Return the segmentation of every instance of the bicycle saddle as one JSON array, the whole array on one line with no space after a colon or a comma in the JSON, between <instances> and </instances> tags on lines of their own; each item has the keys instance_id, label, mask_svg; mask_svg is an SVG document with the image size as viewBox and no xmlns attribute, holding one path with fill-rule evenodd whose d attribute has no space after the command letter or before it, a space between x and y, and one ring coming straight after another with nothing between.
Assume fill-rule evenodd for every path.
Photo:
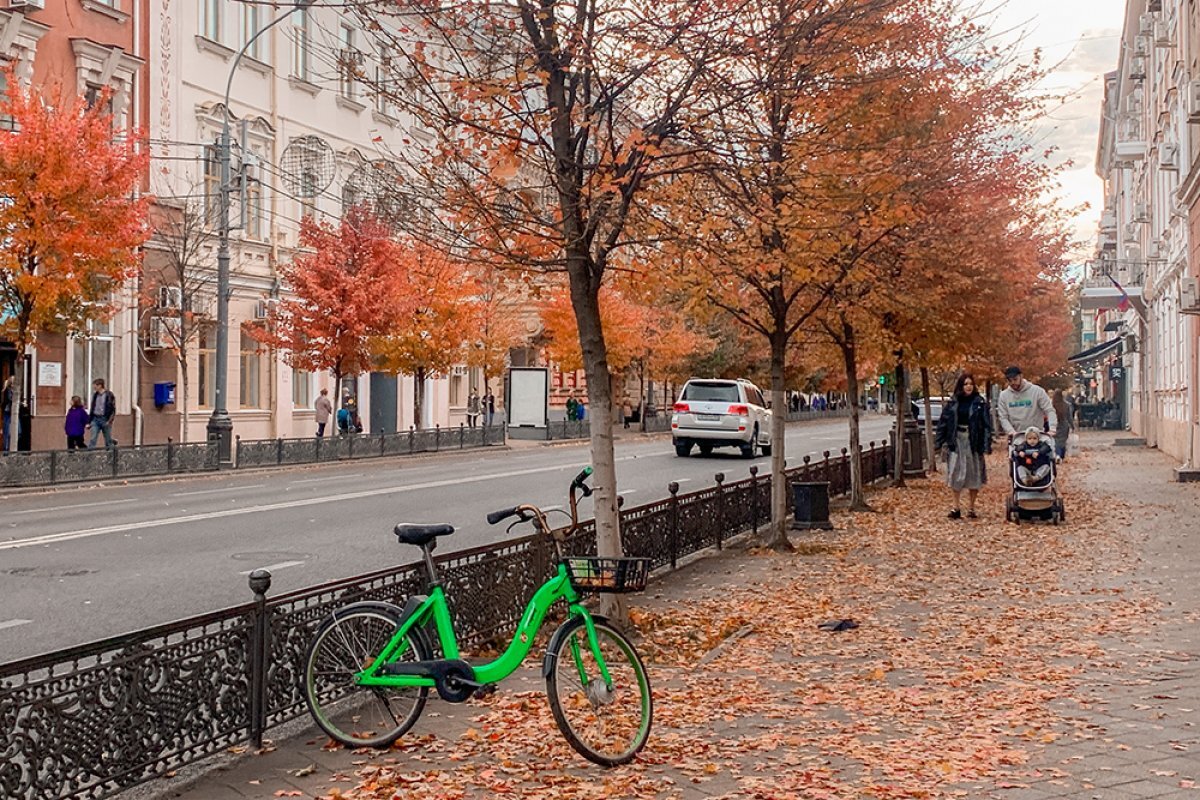
<instances>
[{"instance_id":1,"label":"bicycle saddle","mask_svg":"<svg viewBox=\"0 0 1200 800\"><path fill-rule=\"evenodd\" d=\"M420 524L400 523L395 526L394 532L400 543L424 546L438 537L452 534L455 530L453 526L448 524Z\"/></svg>"}]
</instances>

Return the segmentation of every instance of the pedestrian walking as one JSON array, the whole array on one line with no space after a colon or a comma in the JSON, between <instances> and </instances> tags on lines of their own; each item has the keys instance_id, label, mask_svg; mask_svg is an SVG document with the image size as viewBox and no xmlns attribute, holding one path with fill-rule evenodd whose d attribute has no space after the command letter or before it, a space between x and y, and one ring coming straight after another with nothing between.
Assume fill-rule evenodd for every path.
<instances>
[{"instance_id":1,"label":"pedestrian walking","mask_svg":"<svg viewBox=\"0 0 1200 800\"><path fill-rule=\"evenodd\" d=\"M963 518L961 496L964 490L968 493L967 518L977 519L976 504L979 491L986 482L985 456L991 452L992 422L987 403L978 392L972 375L964 372L957 380L951 400L943 409L937 425L935 445L947 463L947 484L954 494L954 505L947 517L957 520Z\"/></svg>"},{"instance_id":2,"label":"pedestrian walking","mask_svg":"<svg viewBox=\"0 0 1200 800\"><path fill-rule=\"evenodd\" d=\"M581 400L578 404L576 411L576 420L583 421L586 417L586 408L585 403Z\"/></svg>"},{"instance_id":3,"label":"pedestrian walking","mask_svg":"<svg viewBox=\"0 0 1200 800\"><path fill-rule=\"evenodd\" d=\"M91 433L88 443L89 450L95 448L99 435L103 433L105 441L106 449L111 449L115 444L111 431L111 425L115 414L116 406L114 393L107 390L105 381L101 378L96 378L93 383L93 392L90 405L90 421Z\"/></svg>"},{"instance_id":4,"label":"pedestrian walking","mask_svg":"<svg viewBox=\"0 0 1200 800\"><path fill-rule=\"evenodd\" d=\"M326 427L333 412L332 403L328 395L328 389L322 388L318 397L315 403L315 419L317 426L316 438L323 438Z\"/></svg>"},{"instance_id":5,"label":"pedestrian walking","mask_svg":"<svg viewBox=\"0 0 1200 800\"><path fill-rule=\"evenodd\" d=\"M578 407L578 402L573 391L570 392L565 404L565 417L567 421L575 421Z\"/></svg>"},{"instance_id":6,"label":"pedestrian walking","mask_svg":"<svg viewBox=\"0 0 1200 800\"><path fill-rule=\"evenodd\" d=\"M622 401L621 411L623 419L623 425L624 429L629 429L632 421L633 411L632 403L628 395L625 395Z\"/></svg>"},{"instance_id":7,"label":"pedestrian walking","mask_svg":"<svg viewBox=\"0 0 1200 800\"><path fill-rule=\"evenodd\" d=\"M353 415L350 407L352 403L348 398L338 411L336 416L337 428L340 435L347 435L351 430L353 426Z\"/></svg>"},{"instance_id":8,"label":"pedestrian walking","mask_svg":"<svg viewBox=\"0 0 1200 800\"><path fill-rule=\"evenodd\" d=\"M1061 459L1066 457L1069 436L1073 429L1073 412L1070 400L1065 396L1063 391L1061 389L1053 391L1052 404L1057 420L1057 429L1055 435L1055 449L1057 456Z\"/></svg>"},{"instance_id":9,"label":"pedestrian walking","mask_svg":"<svg viewBox=\"0 0 1200 800\"><path fill-rule=\"evenodd\" d=\"M478 421L481 409L481 400L477 391L473 388L469 395L466 414L468 427L474 428Z\"/></svg>"},{"instance_id":10,"label":"pedestrian walking","mask_svg":"<svg viewBox=\"0 0 1200 800\"><path fill-rule=\"evenodd\" d=\"M3 452L8 452L10 445L10 430L13 400L12 375L4 380L2 395L0 395L0 406L2 406L2 448L0 448Z\"/></svg>"},{"instance_id":11,"label":"pedestrian walking","mask_svg":"<svg viewBox=\"0 0 1200 800\"><path fill-rule=\"evenodd\" d=\"M85 435L88 423L88 412L81 397L77 395L71 398L71 405L66 414L64 428L67 440L67 450L85 449Z\"/></svg>"},{"instance_id":12,"label":"pedestrian walking","mask_svg":"<svg viewBox=\"0 0 1200 800\"><path fill-rule=\"evenodd\" d=\"M1052 436L1056 435L1058 422L1058 418L1049 395L1039 386L1024 379L1021 369L1016 366L1010 366L1005 371L1005 376L1009 386L1000 393L999 400L998 414L1002 430L1012 439L1030 427L1036 427L1047 432Z\"/></svg>"},{"instance_id":13,"label":"pedestrian walking","mask_svg":"<svg viewBox=\"0 0 1200 800\"><path fill-rule=\"evenodd\" d=\"M489 427L494 424L495 408L495 398L492 392L489 389L485 398L485 402L487 418L487 423Z\"/></svg>"}]
</instances>

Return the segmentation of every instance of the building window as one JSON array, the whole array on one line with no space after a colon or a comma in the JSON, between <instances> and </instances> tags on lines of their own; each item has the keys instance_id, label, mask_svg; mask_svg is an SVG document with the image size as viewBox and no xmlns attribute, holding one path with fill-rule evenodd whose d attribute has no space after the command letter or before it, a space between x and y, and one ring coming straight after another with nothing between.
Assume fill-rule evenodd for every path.
<instances>
[{"instance_id":1,"label":"building window","mask_svg":"<svg viewBox=\"0 0 1200 800\"><path fill-rule=\"evenodd\" d=\"M317 173L310 169L306 169L301 172L300 181L300 193L301 217L306 218L316 217L317 205L317 198L319 182Z\"/></svg>"},{"instance_id":2,"label":"building window","mask_svg":"<svg viewBox=\"0 0 1200 800\"><path fill-rule=\"evenodd\" d=\"M103 379L107 388L112 389L112 366L113 344L112 329L110 323L89 321L87 334L72 339L72 376L71 387L73 395L77 395L84 399L86 405L90 404L91 388L93 381L97 378Z\"/></svg>"},{"instance_id":3,"label":"building window","mask_svg":"<svg viewBox=\"0 0 1200 800\"><path fill-rule=\"evenodd\" d=\"M205 217L209 224L217 224L220 212L220 197L221 175L219 151L218 145L214 144L204 146L203 167L203 184Z\"/></svg>"},{"instance_id":4,"label":"building window","mask_svg":"<svg viewBox=\"0 0 1200 800\"><path fill-rule=\"evenodd\" d=\"M19 130L19 126L14 118L8 114L4 114L0 116L0 130L15 132ZM8 89L7 72L0 70L0 96L7 98L8 94ZM0 65L6 66L11 66L11 62L6 61L0 61Z\"/></svg>"},{"instance_id":5,"label":"building window","mask_svg":"<svg viewBox=\"0 0 1200 800\"><path fill-rule=\"evenodd\" d=\"M240 335L240 408L262 408L261 397L261 391L262 353L260 344L247 331L243 330Z\"/></svg>"},{"instance_id":6,"label":"building window","mask_svg":"<svg viewBox=\"0 0 1200 800\"><path fill-rule=\"evenodd\" d=\"M293 409L310 409L313 403L312 388L312 373L303 370L293 369L292 390Z\"/></svg>"},{"instance_id":7,"label":"building window","mask_svg":"<svg viewBox=\"0 0 1200 800\"><path fill-rule=\"evenodd\" d=\"M467 403L466 385L467 383L466 368L462 366L454 366L450 378L450 391L449 406L456 408L465 407Z\"/></svg>"},{"instance_id":8,"label":"building window","mask_svg":"<svg viewBox=\"0 0 1200 800\"><path fill-rule=\"evenodd\" d=\"M203 408L215 408L215 327L207 325L200 329L198 340L198 355L197 359L198 373L198 405Z\"/></svg>"},{"instance_id":9,"label":"building window","mask_svg":"<svg viewBox=\"0 0 1200 800\"><path fill-rule=\"evenodd\" d=\"M389 117L395 117L395 106L390 93L393 89L391 54L388 49L382 48L379 54L379 62L375 68L375 100L376 112Z\"/></svg>"},{"instance_id":10,"label":"building window","mask_svg":"<svg viewBox=\"0 0 1200 800\"><path fill-rule=\"evenodd\" d=\"M256 180L247 181L245 192L246 213L245 232L247 238L259 241L264 240L264 208L262 196L262 184Z\"/></svg>"},{"instance_id":11,"label":"building window","mask_svg":"<svg viewBox=\"0 0 1200 800\"><path fill-rule=\"evenodd\" d=\"M241 5L241 37L240 44L245 47L259 32L261 28L261 9L258 5L245 4ZM246 55L257 60L261 60L261 39L257 39L246 49Z\"/></svg>"},{"instance_id":12,"label":"building window","mask_svg":"<svg viewBox=\"0 0 1200 800\"><path fill-rule=\"evenodd\" d=\"M221 15L223 0L200 0L200 27L201 35L213 41L221 42Z\"/></svg>"},{"instance_id":13,"label":"building window","mask_svg":"<svg viewBox=\"0 0 1200 800\"><path fill-rule=\"evenodd\" d=\"M292 20L293 56L293 75L298 78L307 81L311 80L311 29L309 15L307 9L301 9L293 12Z\"/></svg>"},{"instance_id":14,"label":"building window","mask_svg":"<svg viewBox=\"0 0 1200 800\"><path fill-rule=\"evenodd\" d=\"M340 46L339 59L339 90L342 96L348 99L354 99L356 95L357 73L361 56L355 46L355 31L353 27L346 24L341 24L339 32L339 42Z\"/></svg>"}]
</instances>

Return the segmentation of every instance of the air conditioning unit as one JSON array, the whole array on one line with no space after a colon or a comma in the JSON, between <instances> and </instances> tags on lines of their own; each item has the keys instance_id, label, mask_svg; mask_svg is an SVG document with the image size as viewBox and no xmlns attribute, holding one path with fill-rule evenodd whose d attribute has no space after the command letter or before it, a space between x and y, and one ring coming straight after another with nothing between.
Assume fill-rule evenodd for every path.
<instances>
[{"instance_id":1,"label":"air conditioning unit","mask_svg":"<svg viewBox=\"0 0 1200 800\"><path fill-rule=\"evenodd\" d=\"M215 295L204 292L194 292L187 298L187 310L193 314L200 317L211 317L215 315L215 310L216 300Z\"/></svg>"},{"instance_id":2,"label":"air conditioning unit","mask_svg":"<svg viewBox=\"0 0 1200 800\"><path fill-rule=\"evenodd\" d=\"M1150 213L1148 203L1140 202L1135 204L1134 203L1132 221L1138 223L1148 223L1150 220Z\"/></svg>"},{"instance_id":3,"label":"air conditioning unit","mask_svg":"<svg viewBox=\"0 0 1200 800\"><path fill-rule=\"evenodd\" d=\"M1193 277L1186 277L1181 279L1179 289L1179 312L1185 314L1200 314L1200 279Z\"/></svg>"},{"instance_id":4,"label":"air conditioning unit","mask_svg":"<svg viewBox=\"0 0 1200 800\"><path fill-rule=\"evenodd\" d=\"M37 10L44 9L44 0L11 0L8 4L8 9L30 9Z\"/></svg>"},{"instance_id":5,"label":"air conditioning unit","mask_svg":"<svg viewBox=\"0 0 1200 800\"><path fill-rule=\"evenodd\" d=\"M180 287L172 286L163 286L159 288L157 308L163 310L179 310L182 306L182 291Z\"/></svg>"},{"instance_id":6,"label":"air conditioning unit","mask_svg":"<svg viewBox=\"0 0 1200 800\"><path fill-rule=\"evenodd\" d=\"M1164 144L1159 146L1158 157L1159 170L1168 171L1178 171L1177 157L1178 147L1173 144Z\"/></svg>"},{"instance_id":7,"label":"air conditioning unit","mask_svg":"<svg viewBox=\"0 0 1200 800\"><path fill-rule=\"evenodd\" d=\"M1147 249L1147 259L1155 261L1162 260L1164 251L1163 243L1159 239L1154 239L1149 242Z\"/></svg>"},{"instance_id":8,"label":"air conditioning unit","mask_svg":"<svg viewBox=\"0 0 1200 800\"><path fill-rule=\"evenodd\" d=\"M1186 96L1186 108L1187 118L1189 123L1200 123L1200 80L1192 80L1185 86Z\"/></svg>"},{"instance_id":9,"label":"air conditioning unit","mask_svg":"<svg viewBox=\"0 0 1200 800\"><path fill-rule=\"evenodd\" d=\"M1139 36L1146 36L1152 35L1156 19L1156 15L1149 13L1145 13L1139 16Z\"/></svg>"},{"instance_id":10,"label":"air conditioning unit","mask_svg":"<svg viewBox=\"0 0 1200 800\"><path fill-rule=\"evenodd\" d=\"M146 341L146 349L166 349L175 347L178 342L179 321L175 319L162 317L151 318Z\"/></svg>"},{"instance_id":11,"label":"air conditioning unit","mask_svg":"<svg viewBox=\"0 0 1200 800\"><path fill-rule=\"evenodd\" d=\"M1154 32L1154 42L1157 48L1170 48L1173 44L1170 28L1169 24L1164 20L1160 20L1155 23Z\"/></svg>"},{"instance_id":12,"label":"air conditioning unit","mask_svg":"<svg viewBox=\"0 0 1200 800\"><path fill-rule=\"evenodd\" d=\"M1145 59L1141 57L1136 57L1131 60L1129 78L1133 80L1143 80L1146 76L1146 68Z\"/></svg>"},{"instance_id":13,"label":"air conditioning unit","mask_svg":"<svg viewBox=\"0 0 1200 800\"><path fill-rule=\"evenodd\" d=\"M1133 50L1135 56L1140 57L1144 57L1148 55L1151 49L1150 40L1152 32L1135 38Z\"/></svg>"}]
</instances>

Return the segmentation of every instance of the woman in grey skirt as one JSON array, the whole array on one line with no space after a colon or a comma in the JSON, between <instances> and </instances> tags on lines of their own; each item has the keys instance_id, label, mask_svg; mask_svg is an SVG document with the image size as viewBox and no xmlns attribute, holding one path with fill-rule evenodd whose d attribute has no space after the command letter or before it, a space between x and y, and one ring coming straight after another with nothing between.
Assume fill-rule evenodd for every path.
<instances>
[{"instance_id":1,"label":"woman in grey skirt","mask_svg":"<svg viewBox=\"0 0 1200 800\"><path fill-rule=\"evenodd\" d=\"M971 519L977 518L976 501L980 489L986 482L985 456L991 453L992 428L991 415L987 403L977 391L973 376L964 372L958 378L951 401L945 406L937 425L936 445L947 463L947 484L955 494L954 506L948 516L952 519L962 519L961 496L964 490L968 491L969 504L966 516Z\"/></svg>"}]
</instances>

